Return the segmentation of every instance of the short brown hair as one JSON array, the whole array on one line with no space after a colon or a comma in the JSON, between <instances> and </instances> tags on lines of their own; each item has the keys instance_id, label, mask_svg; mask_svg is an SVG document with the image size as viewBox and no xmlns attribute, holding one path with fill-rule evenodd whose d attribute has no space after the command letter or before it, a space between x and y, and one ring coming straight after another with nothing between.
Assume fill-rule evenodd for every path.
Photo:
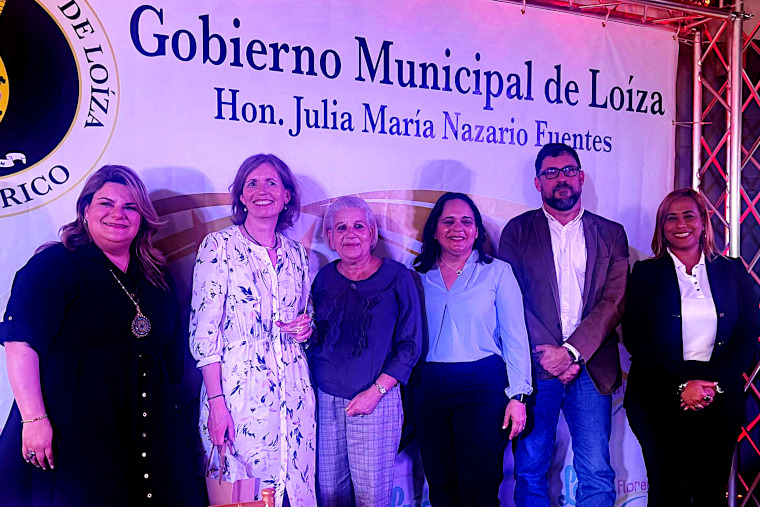
<instances>
[{"instance_id":1,"label":"short brown hair","mask_svg":"<svg viewBox=\"0 0 760 507\"><path fill-rule=\"evenodd\" d=\"M236 225L244 224L247 213L243 204L240 200L246 180L249 174L263 164L268 163L274 167L283 183L285 189L290 192L290 200L279 215L276 230L281 232L291 227L300 215L300 205L301 201L299 184L288 166L276 156L271 154L257 154L246 159L239 168L229 189L232 200L232 222Z\"/></svg>"}]
</instances>

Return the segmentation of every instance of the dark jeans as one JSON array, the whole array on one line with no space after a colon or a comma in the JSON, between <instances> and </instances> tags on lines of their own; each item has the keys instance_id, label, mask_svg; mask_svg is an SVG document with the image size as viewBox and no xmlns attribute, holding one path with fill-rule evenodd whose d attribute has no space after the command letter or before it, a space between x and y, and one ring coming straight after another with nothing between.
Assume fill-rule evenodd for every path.
<instances>
[{"instance_id":1,"label":"dark jeans","mask_svg":"<svg viewBox=\"0 0 760 507\"><path fill-rule=\"evenodd\" d=\"M486 507L499 505L498 493L503 477L503 458L508 435L502 427L507 401L504 390L508 384L505 363L500 356L493 355L478 361L458 363L418 363L410 382L411 403L413 408L413 420L428 484L430 501L433 507L463 506Z\"/></svg>"},{"instance_id":2,"label":"dark jeans","mask_svg":"<svg viewBox=\"0 0 760 507\"><path fill-rule=\"evenodd\" d=\"M551 462L560 409L564 414L571 436L574 455L573 463L578 479L578 487L576 497L577 507L613 507L615 499L614 482L615 474L610 464L609 443L611 428L611 395L600 395L583 365L579 377L566 386L556 379L536 379L533 395L528 398L528 422L526 428L515 444L515 504L519 507L550 507L547 473Z\"/></svg>"}]
</instances>

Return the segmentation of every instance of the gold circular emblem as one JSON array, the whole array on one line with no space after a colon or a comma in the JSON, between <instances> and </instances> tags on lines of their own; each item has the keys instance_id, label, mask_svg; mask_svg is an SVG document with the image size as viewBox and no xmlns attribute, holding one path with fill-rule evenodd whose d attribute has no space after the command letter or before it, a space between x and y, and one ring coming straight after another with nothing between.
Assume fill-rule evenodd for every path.
<instances>
[{"instance_id":1,"label":"gold circular emblem","mask_svg":"<svg viewBox=\"0 0 760 507\"><path fill-rule=\"evenodd\" d=\"M0 56L0 123L3 119L9 102L9 96L10 88L9 77L3 62L2 58Z\"/></svg>"}]
</instances>

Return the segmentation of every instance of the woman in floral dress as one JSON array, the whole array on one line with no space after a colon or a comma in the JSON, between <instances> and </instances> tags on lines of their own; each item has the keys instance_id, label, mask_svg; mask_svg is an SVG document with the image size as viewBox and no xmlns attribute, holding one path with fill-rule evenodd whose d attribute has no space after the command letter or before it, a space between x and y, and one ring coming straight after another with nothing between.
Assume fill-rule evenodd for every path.
<instances>
[{"instance_id":1,"label":"woman in floral dress","mask_svg":"<svg viewBox=\"0 0 760 507\"><path fill-rule=\"evenodd\" d=\"M241 165L231 186L233 226L206 236L200 247L195 264L190 322L190 347L203 376L199 426L209 470L207 485L211 504L253 500L259 490L268 486L276 488L276 505L280 507L287 498L292 506L315 506L315 405L307 361L301 344L311 336L308 264L306 251L302 245L281 235L298 217L300 205L298 184L287 165L275 156L261 154L250 157Z\"/></svg>"}]
</instances>

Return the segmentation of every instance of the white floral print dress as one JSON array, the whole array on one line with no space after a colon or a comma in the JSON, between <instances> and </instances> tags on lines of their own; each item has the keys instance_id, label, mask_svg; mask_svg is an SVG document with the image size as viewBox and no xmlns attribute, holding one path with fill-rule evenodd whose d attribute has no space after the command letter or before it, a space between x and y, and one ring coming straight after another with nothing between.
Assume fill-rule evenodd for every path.
<instances>
[{"instance_id":1,"label":"white floral print dress","mask_svg":"<svg viewBox=\"0 0 760 507\"><path fill-rule=\"evenodd\" d=\"M276 264L272 265L266 249L248 240L236 225L206 236L199 249L194 268L190 323L190 347L198 367L221 361L222 389L235 426L235 454L226 453L227 470L222 479L229 482L253 478L261 479L263 487L276 487L276 506L281 506L286 487L291 505L297 506L315 506L315 400L310 380L307 359L301 345L274 325L277 320L288 322L304 311L311 311L307 253L302 245L281 235ZM202 388L199 426L207 460L211 459L211 477L219 477L219 453L213 453L208 429L209 405L204 384Z\"/></svg>"}]
</instances>

